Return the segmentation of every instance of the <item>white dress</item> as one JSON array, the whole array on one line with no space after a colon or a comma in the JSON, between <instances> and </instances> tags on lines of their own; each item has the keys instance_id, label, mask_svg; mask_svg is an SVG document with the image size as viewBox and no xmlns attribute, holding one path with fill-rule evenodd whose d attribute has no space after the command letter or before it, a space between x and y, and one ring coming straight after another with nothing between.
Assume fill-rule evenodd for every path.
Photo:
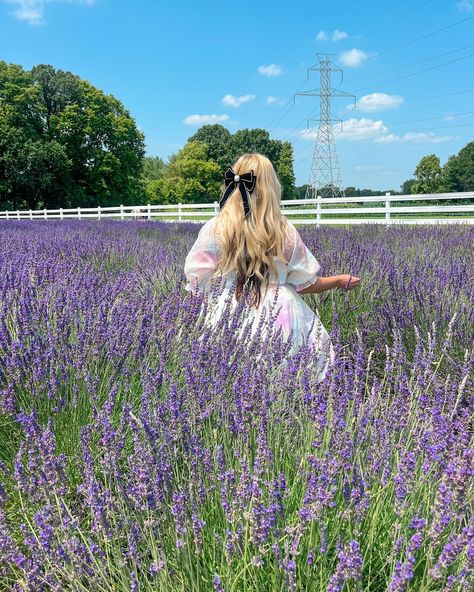
<instances>
[{"instance_id":1,"label":"white dress","mask_svg":"<svg viewBox=\"0 0 474 592\"><path fill-rule=\"evenodd\" d=\"M293 329L291 348L288 355L294 354L305 343L311 346L311 359L307 362L314 366L318 381L324 378L328 369L334 362L335 357L333 345L327 331L321 322L318 314L309 307L298 292L314 283L318 277L321 266L302 240L299 233L292 223L288 220L288 233L285 239L285 256L289 262L285 264L274 257L278 272L277 276L272 273L267 292L263 295L259 308L249 307L240 331L241 335L248 322L252 323L251 335L254 335L261 314L278 313L272 326L273 331L280 327L285 340ZM186 257L184 271L187 281L184 289L197 293L209 292L211 281L221 275L217 268L218 256L222 245L216 225L217 215L203 225L194 244ZM236 279L236 272L229 272L221 277L223 288L216 302L211 302L205 320L208 326L214 327L222 314L225 302ZM230 302L233 309L238 305L234 294ZM264 340L267 335L267 325L265 324L261 335ZM278 293L275 305L275 293L278 288Z\"/></svg>"}]
</instances>

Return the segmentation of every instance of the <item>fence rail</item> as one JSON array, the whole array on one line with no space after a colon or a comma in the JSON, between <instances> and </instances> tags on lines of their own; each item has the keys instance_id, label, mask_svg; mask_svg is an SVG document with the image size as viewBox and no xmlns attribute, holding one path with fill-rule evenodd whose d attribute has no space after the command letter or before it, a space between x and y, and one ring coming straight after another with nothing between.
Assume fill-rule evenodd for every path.
<instances>
[{"instance_id":1,"label":"fence rail","mask_svg":"<svg viewBox=\"0 0 474 592\"><path fill-rule=\"evenodd\" d=\"M404 195L392 195L388 193L378 196L301 199L280 201L285 215L297 224L359 224L363 223L392 224L474 223L474 192L456 193ZM0 220L8 220L93 219L101 220L106 218L121 219L139 219L203 223L220 211L218 201L205 204L186 204L126 206L61 208L55 209L4 211L0 212ZM410 202L435 201L440 202L450 200L470 200L470 203L440 205L439 203L426 205L410 204ZM340 204L363 204L356 207L333 207ZM363 215L360 219L354 215ZM417 216L412 218L406 216Z\"/></svg>"}]
</instances>

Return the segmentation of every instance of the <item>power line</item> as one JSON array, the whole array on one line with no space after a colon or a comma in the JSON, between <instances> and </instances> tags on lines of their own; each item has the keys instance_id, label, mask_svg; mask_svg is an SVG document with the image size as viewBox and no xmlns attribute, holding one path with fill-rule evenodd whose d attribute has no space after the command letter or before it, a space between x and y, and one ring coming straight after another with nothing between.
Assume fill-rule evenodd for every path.
<instances>
[{"instance_id":1,"label":"power line","mask_svg":"<svg viewBox=\"0 0 474 592\"><path fill-rule=\"evenodd\" d=\"M407 42L368 58L369 60L391 52L441 32L470 20L474 18L474 16L470 16L445 26ZM355 92L373 88L382 84L388 84L447 65L471 57L474 53L469 55L424 69L404 76L377 84L375 84L358 89ZM291 99L289 99L272 119L266 127L270 132L274 130L279 123L294 107L294 103L290 105ZM355 80L379 74L387 71L391 71L404 68L413 65L434 59L473 47L474 43L470 45L443 53L433 57L413 62L409 64L392 69L383 71L375 74L367 75L357 78ZM298 89L299 90L307 83L306 79ZM449 94L441 96L451 96Z\"/></svg>"},{"instance_id":2,"label":"power line","mask_svg":"<svg viewBox=\"0 0 474 592\"><path fill-rule=\"evenodd\" d=\"M435 126L422 128L405 130L408 132L419 131L423 131L437 129L446 129L464 127L470 127L474 126L474 123L467 123L465 124L461 124L442 126Z\"/></svg>"},{"instance_id":3,"label":"power line","mask_svg":"<svg viewBox=\"0 0 474 592\"><path fill-rule=\"evenodd\" d=\"M393 47L376 54L368 57L365 62L367 62L379 57L398 50L402 48L437 34L473 19L474 15L459 20L435 30ZM359 79L359 77L355 77L353 80Z\"/></svg>"},{"instance_id":4,"label":"power line","mask_svg":"<svg viewBox=\"0 0 474 592\"><path fill-rule=\"evenodd\" d=\"M389 122L386 124L392 126L397 125L403 125L409 123L414 123L422 121L427 121L443 119L448 118L454 118L461 117L474 114L474 111L467 111L469 112L458 113L427 118L412 120L402 121L400 122L390 123Z\"/></svg>"},{"instance_id":5,"label":"power line","mask_svg":"<svg viewBox=\"0 0 474 592\"><path fill-rule=\"evenodd\" d=\"M424 101L436 99L440 98L444 98L449 96L453 96L462 94L473 93L474 89L467 89L469 90L458 91L427 97L414 98L410 99L405 99L404 103L405 102L411 102Z\"/></svg>"},{"instance_id":6,"label":"power line","mask_svg":"<svg viewBox=\"0 0 474 592\"><path fill-rule=\"evenodd\" d=\"M399 49L407 46L418 41L425 39L433 35L437 34L462 23L473 19L474 15L460 20L445 26L441 28L404 43L401 44L393 48L384 51L373 57L379 57L386 54Z\"/></svg>"},{"instance_id":7,"label":"power line","mask_svg":"<svg viewBox=\"0 0 474 592\"><path fill-rule=\"evenodd\" d=\"M404 76L393 79L376 84L371 85L357 89L353 92L363 91L364 90L383 85L392 83L401 80L433 70L457 62L467 59L474 56L474 52L465 56L458 58L427 68L423 69L419 71L408 74Z\"/></svg>"},{"instance_id":8,"label":"power line","mask_svg":"<svg viewBox=\"0 0 474 592\"><path fill-rule=\"evenodd\" d=\"M275 113L266 127L264 128L271 132L282 118L283 119L286 115L294 106L293 94L280 109L276 114ZM303 82L298 89L299 91L309 81L307 77ZM280 116L281 113L291 104L289 109L285 113ZM275 120L277 120L275 124L270 128ZM293 79L294 81L299 75L299 73L297 77L296 75Z\"/></svg>"},{"instance_id":9,"label":"power line","mask_svg":"<svg viewBox=\"0 0 474 592\"><path fill-rule=\"evenodd\" d=\"M447 55L468 49L474 46L474 44L469 44L469 45L442 53L435 56L433 56L412 62L403 65L373 73L368 73L362 76L359 76L355 79L358 80L365 78L369 78L374 76L381 75L387 72L391 72L413 66L422 63L443 57Z\"/></svg>"},{"instance_id":10,"label":"power line","mask_svg":"<svg viewBox=\"0 0 474 592\"><path fill-rule=\"evenodd\" d=\"M385 121L386 125L393 126L404 125L408 123L413 123L425 121L429 121L448 118L456 118L474 114L474 111L467 111L469 112L456 113L448 114L426 118L411 120L402 121L391 123ZM302 123L313 115L317 110L317 109L311 112L303 119L298 122L295 127L290 130L287 134L279 140L283 141L290 136L300 127ZM472 91L460 91L463 92L474 92L474 88ZM298 152L293 155L294 159L299 152ZM452 94L460 94L458 93L449 93Z\"/></svg>"},{"instance_id":11,"label":"power line","mask_svg":"<svg viewBox=\"0 0 474 592\"><path fill-rule=\"evenodd\" d=\"M379 32L384 30L403 19L417 11L427 5L433 2L433 0L428 0L406 13L395 19L373 32L368 35L363 37L364 39L368 39Z\"/></svg>"}]
</instances>

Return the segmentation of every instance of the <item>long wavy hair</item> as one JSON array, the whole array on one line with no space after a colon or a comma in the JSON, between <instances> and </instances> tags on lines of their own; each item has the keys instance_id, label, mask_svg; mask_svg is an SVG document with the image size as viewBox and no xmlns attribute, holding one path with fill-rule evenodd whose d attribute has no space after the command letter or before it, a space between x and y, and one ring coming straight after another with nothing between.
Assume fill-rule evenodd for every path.
<instances>
[{"instance_id":1,"label":"long wavy hair","mask_svg":"<svg viewBox=\"0 0 474 592\"><path fill-rule=\"evenodd\" d=\"M243 174L252 170L256 176L255 188L250 195L250 212L245 219L242 199L238 185L229 197L219 214L216 222L221 239L222 245L218 266L223 274L232 271L236 271L237 281L235 297L238 301L244 292L249 305L259 307L262 296L262 290L267 290L271 270L277 272L274 256L287 264L284 253L284 239L288 221L281 211L281 186L273 166L268 158L258 153L246 153L239 157L232 167L236 174Z\"/></svg>"}]
</instances>

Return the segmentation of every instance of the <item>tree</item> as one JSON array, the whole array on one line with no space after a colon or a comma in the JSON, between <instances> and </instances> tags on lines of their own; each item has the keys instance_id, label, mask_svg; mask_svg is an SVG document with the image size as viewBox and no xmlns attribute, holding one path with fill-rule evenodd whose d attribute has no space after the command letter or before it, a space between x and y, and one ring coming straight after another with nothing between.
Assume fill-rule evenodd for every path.
<instances>
[{"instance_id":1,"label":"tree","mask_svg":"<svg viewBox=\"0 0 474 592\"><path fill-rule=\"evenodd\" d=\"M288 142L283 142L281 147L280 152L277 170L277 174L282 187L282 199L295 199L297 195L295 188L295 178L293 170L293 150L291 144Z\"/></svg>"},{"instance_id":2,"label":"tree","mask_svg":"<svg viewBox=\"0 0 474 592\"><path fill-rule=\"evenodd\" d=\"M121 102L71 73L55 69L49 65L38 65L28 72L19 67L0 62L0 202L6 207L28 207L32 208L129 204L141 198L143 190L139 183L144 152L144 137Z\"/></svg>"},{"instance_id":3,"label":"tree","mask_svg":"<svg viewBox=\"0 0 474 592\"><path fill-rule=\"evenodd\" d=\"M218 124L212 125L205 125L198 129L196 133L188 139L188 142L199 142L208 145L208 157L218 164L223 174L226 169L233 164L232 135L226 128Z\"/></svg>"},{"instance_id":4,"label":"tree","mask_svg":"<svg viewBox=\"0 0 474 592\"><path fill-rule=\"evenodd\" d=\"M159 179L163 177L166 166L164 161L160 157L156 156L155 157L145 156L143 161L143 165L142 176L145 180L155 180Z\"/></svg>"},{"instance_id":5,"label":"tree","mask_svg":"<svg viewBox=\"0 0 474 592\"><path fill-rule=\"evenodd\" d=\"M150 203L205 203L219 199L221 184L221 171L219 165L208 158L208 148L206 144L194 141L186 143L184 147L177 153L171 156L162 179L158 179L150 184L147 194Z\"/></svg>"},{"instance_id":6,"label":"tree","mask_svg":"<svg viewBox=\"0 0 474 592\"><path fill-rule=\"evenodd\" d=\"M442 184L442 170L439 157L432 153L431 155L425 156L421 159L415 170L415 181L412 186L412 188L415 194L434 193L440 191Z\"/></svg>"},{"instance_id":7,"label":"tree","mask_svg":"<svg viewBox=\"0 0 474 592\"><path fill-rule=\"evenodd\" d=\"M414 186L417 182L416 179L412 178L407 180L402 184L401 189L401 193L404 195L412 195L414 192Z\"/></svg>"},{"instance_id":8,"label":"tree","mask_svg":"<svg viewBox=\"0 0 474 592\"><path fill-rule=\"evenodd\" d=\"M232 137L232 162L245 153L252 152L257 152L267 156L277 171L282 143L276 140L271 140L267 130L255 128L257 129L248 129L238 130Z\"/></svg>"},{"instance_id":9,"label":"tree","mask_svg":"<svg viewBox=\"0 0 474 592\"><path fill-rule=\"evenodd\" d=\"M297 199L304 199L306 196L306 192L308 187L308 184L307 184L302 185L295 188Z\"/></svg>"},{"instance_id":10,"label":"tree","mask_svg":"<svg viewBox=\"0 0 474 592\"><path fill-rule=\"evenodd\" d=\"M474 190L474 142L470 142L459 151L458 155L449 157L449 158L443 169L443 175L446 191L451 192L465 192Z\"/></svg>"}]
</instances>

